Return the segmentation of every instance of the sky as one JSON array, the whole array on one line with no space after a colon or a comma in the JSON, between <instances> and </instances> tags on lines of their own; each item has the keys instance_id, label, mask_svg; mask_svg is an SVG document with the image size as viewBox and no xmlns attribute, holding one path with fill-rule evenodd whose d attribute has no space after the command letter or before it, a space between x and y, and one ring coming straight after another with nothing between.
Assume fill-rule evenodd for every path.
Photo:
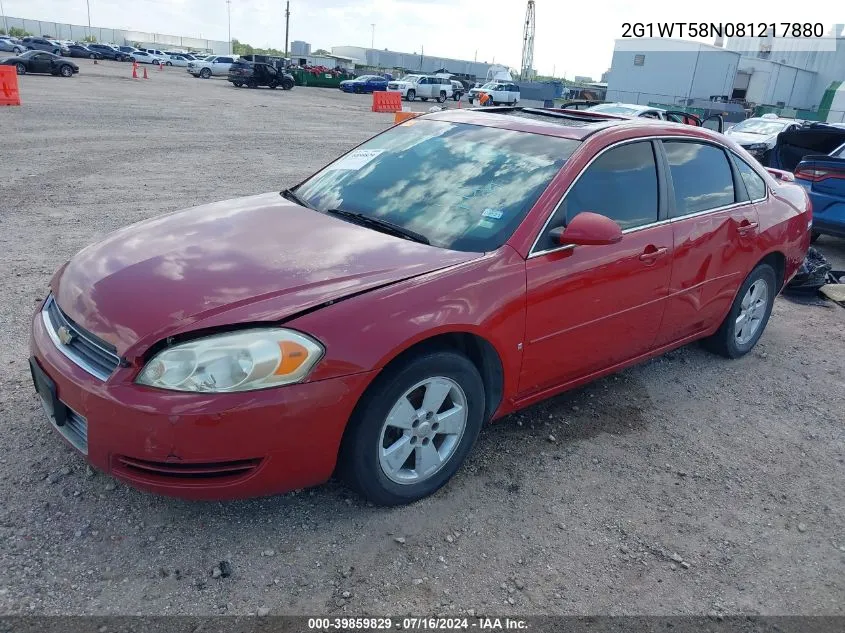
<instances>
[{"instance_id":1,"label":"sky","mask_svg":"<svg viewBox=\"0 0 845 633\"><path fill-rule=\"evenodd\" d=\"M437 56L500 63L516 68L520 67L526 0L290 0L290 40L305 40L315 49L343 45L370 46L374 36L375 47L411 53L422 51ZM709 0L705 3L681 3L665 0L648 3L619 0L592 2L557 0L535 0L536 24L534 67L540 74L561 77L588 76L597 81L610 66L615 38L621 37L623 23L690 22L770 22L819 21L830 24L837 20L834 7L797 10L795 1L769 0L738 4L735 0ZM220 40L229 39L226 0L89 0L92 25ZM284 0L231 0L231 37L254 46L284 48ZM84 25L88 22L86 0L0 0L7 15ZM701 40L712 44L712 37Z\"/></svg>"}]
</instances>

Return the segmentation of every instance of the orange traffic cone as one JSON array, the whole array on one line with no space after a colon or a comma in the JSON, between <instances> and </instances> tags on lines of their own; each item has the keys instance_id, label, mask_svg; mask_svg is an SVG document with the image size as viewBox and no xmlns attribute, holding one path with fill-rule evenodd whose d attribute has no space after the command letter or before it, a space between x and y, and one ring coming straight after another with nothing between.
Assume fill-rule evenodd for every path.
<instances>
[{"instance_id":1,"label":"orange traffic cone","mask_svg":"<svg viewBox=\"0 0 845 633\"><path fill-rule=\"evenodd\" d=\"M163 71L164 67L164 65L160 60L159 65L159 70L162 71Z\"/></svg>"},{"instance_id":2,"label":"orange traffic cone","mask_svg":"<svg viewBox=\"0 0 845 633\"><path fill-rule=\"evenodd\" d=\"M98 64L98 60L95 58L93 61L94 65L97 65Z\"/></svg>"},{"instance_id":3,"label":"orange traffic cone","mask_svg":"<svg viewBox=\"0 0 845 633\"><path fill-rule=\"evenodd\" d=\"M148 79L148 76L146 67L144 67L143 72L143 79Z\"/></svg>"},{"instance_id":4,"label":"orange traffic cone","mask_svg":"<svg viewBox=\"0 0 845 633\"><path fill-rule=\"evenodd\" d=\"M133 79L138 79L137 68L135 65L133 65L132 76Z\"/></svg>"}]
</instances>

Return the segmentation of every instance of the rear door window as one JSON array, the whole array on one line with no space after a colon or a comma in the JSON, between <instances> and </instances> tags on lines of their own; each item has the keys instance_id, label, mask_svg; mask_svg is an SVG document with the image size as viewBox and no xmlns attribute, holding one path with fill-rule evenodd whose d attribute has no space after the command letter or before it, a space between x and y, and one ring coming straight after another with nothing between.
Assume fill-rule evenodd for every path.
<instances>
[{"instance_id":1,"label":"rear door window","mask_svg":"<svg viewBox=\"0 0 845 633\"><path fill-rule=\"evenodd\" d=\"M703 143L684 141L663 141L675 195L675 205L671 213L671 217L679 217L702 212L733 204L736 200L733 176L727 157L721 148Z\"/></svg>"},{"instance_id":2,"label":"rear door window","mask_svg":"<svg viewBox=\"0 0 845 633\"><path fill-rule=\"evenodd\" d=\"M733 159L738 171L747 191L750 200L755 201L766 198L766 184L762 177L749 165L744 160L733 154Z\"/></svg>"}]
</instances>

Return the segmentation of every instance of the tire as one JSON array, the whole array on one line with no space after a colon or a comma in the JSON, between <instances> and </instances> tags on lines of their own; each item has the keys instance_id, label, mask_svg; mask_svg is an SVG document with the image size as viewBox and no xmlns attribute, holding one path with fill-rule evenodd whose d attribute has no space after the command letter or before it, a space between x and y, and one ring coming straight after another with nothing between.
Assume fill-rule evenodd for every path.
<instances>
[{"instance_id":1,"label":"tire","mask_svg":"<svg viewBox=\"0 0 845 633\"><path fill-rule=\"evenodd\" d=\"M243 83L238 81L239 82L232 82L235 87L238 88L242 87L243 85Z\"/></svg>"},{"instance_id":2,"label":"tire","mask_svg":"<svg viewBox=\"0 0 845 633\"><path fill-rule=\"evenodd\" d=\"M294 83L291 79L287 79L287 78L282 80L281 86L284 90L288 91L294 88Z\"/></svg>"},{"instance_id":3,"label":"tire","mask_svg":"<svg viewBox=\"0 0 845 633\"><path fill-rule=\"evenodd\" d=\"M445 350L433 350L401 361L378 376L359 402L345 432L340 454L339 473L349 485L374 504L389 506L411 503L432 494L444 485L457 471L473 447L484 421L485 393L483 382L474 364L462 354ZM464 412L466 417L448 417L454 425L450 434L437 433L437 410L422 416L423 401L428 394L444 390L449 394L434 398L435 406L445 414L451 406L457 416ZM435 457L428 466L430 473L421 477L415 473L419 458L432 457L432 449ZM406 460L391 465L384 451L396 445ZM393 420L402 420L403 428L387 424L389 415ZM426 383L433 384L435 391L429 392Z\"/></svg>"},{"instance_id":4,"label":"tire","mask_svg":"<svg viewBox=\"0 0 845 633\"><path fill-rule=\"evenodd\" d=\"M421 97L421 99L423 102L427 102L428 100L429 99L425 97Z\"/></svg>"},{"instance_id":5,"label":"tire","mask_svg":"<svg viewBox=\"0 0 845 633\"><path fill-rule=\"evenodd\" d=\"M754 347L764 330L770 317L775 297L778 291L775 270L768 264L762 263L753 269L741 286L727 315L716 333L703 341L706 348L715 353L725 357L735 359L745 355ZM747 327L751 327L752 331L737 330L738 321L744 313L746 316L742 323ZM765 298L759 294L761 286L765 288Z\"/></svg>"},{"instance_id":6,"label":"tire","mask_svg":"<svg viewBox=\"0 0 845 633\"><path fill-rule=\"evenodd\" d=\"M165 66L171 66L173 65L172 62L169 61L165 63Z\"/></svg>"},{"instance_id":7,"label":"tire","mask_svg":"<svg viewBox=\"0 0 845 633\"><path fill-rule=\"evenodd\" d=\"M272 81L268 83L268 87L272 90L275 90L278 86L278 84L274 81Z\"/></svg>"},{"instance_id":8,"label":"tire","mask_svg":"<svg viewBox=\"0 0 845 633\"><path fill-rule=\"evenodd\" d=\"M16 66L16 71L17 75L25 75L27 71L26 66L22 63L17 63Z\"/></svg>"},{"instance_id":9,"label":"tire","mask_svg":"<svg viewBox=\"0 0 845 633\"><path fill-rule=\"evenodd\" d=\"M460 100L461 96L460 94L456 93L454 94L453 95L453 100L457 102L458 101Z\"/></svg>"},{"instance_id":10,"label":"tire","mask_svg":"<svg viewBox=\"0 0 845 633\"><path fill-rule=\"evenodd\" d=\"M447 96L445 91L441 91L436 99L438 103L443 103L447 100Z\"/></svg>"},{"instance_id":11,"label":"tire","mask_svg":"<svg viewBox=\"0 0 845 633\"><path fill-rule=\"evenodd\" d=\"M95 59L98 57L93 53L89 55L89 59Z\"/></svg>"},{"instance_id":12,"label":"tire","mask_svg":"<svg viewBox=\"0 0 845 633\"><path fill-rule=\"evenodd\" d=\"M811 237L810 239L811 243L815 243L821 236L822 235L820 232L816 231L811 231Z\"/></svg>"},{"instance_id":13,"label":"tire","mask_svg":"<svg viewBox=\"0 0 845 633\"><path fill-rule=\"evenodd\" d=\"M200 71L199 75L201 78L206 79L210 78L212 73L210 69L208 68L204 68Z\"/></svg>"},{"instance_id":14,"label":"tire","mask_svg":"<svg viewBox=\"0 0 845 633\"><path fill-rule=\"evenodd\" d=\"M72 67L66 64L60 67L59 72L62 76L68 78L72 77L74 73Z\"/></svg>"},{"instance_id":15,"label":"tire","mask_svg":"<svg viewBox=\"0 0 845 633\"><path fill-rule=\"evenodd\" d=\"M406 95L406 100L410 102L413 102L416 98L416 94L415 90L408 90L407 94Z\"/></svg>"},{"instance_id":16,"label":"tire","mask_svg":"<svg viewBox=\"0 0 845 633\"><path fill-rule=\"evenodd\" d=\"M131 62L134 63L136 62L136 58L134 56L130 56L127 60Z\"/></svg>"}]
</instances>

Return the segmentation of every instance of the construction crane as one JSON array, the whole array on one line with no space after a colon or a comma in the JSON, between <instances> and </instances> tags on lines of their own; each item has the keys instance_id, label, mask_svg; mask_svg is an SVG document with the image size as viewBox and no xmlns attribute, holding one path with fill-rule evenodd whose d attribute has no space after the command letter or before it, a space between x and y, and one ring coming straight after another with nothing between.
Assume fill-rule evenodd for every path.
<instances>
[{"instance_id":1,"label":"construction crane","mask_svg":"<svg viewBox=\"0 0 845 633\"><path fill-rule=\"evenodd\" d=\"M525 81L530 80L533 70L534 41L535 39L535 4L534 0L528 0L524 28L522 57L522 61L520 75L520 80Z\"/></svg>"}]
</instances>

